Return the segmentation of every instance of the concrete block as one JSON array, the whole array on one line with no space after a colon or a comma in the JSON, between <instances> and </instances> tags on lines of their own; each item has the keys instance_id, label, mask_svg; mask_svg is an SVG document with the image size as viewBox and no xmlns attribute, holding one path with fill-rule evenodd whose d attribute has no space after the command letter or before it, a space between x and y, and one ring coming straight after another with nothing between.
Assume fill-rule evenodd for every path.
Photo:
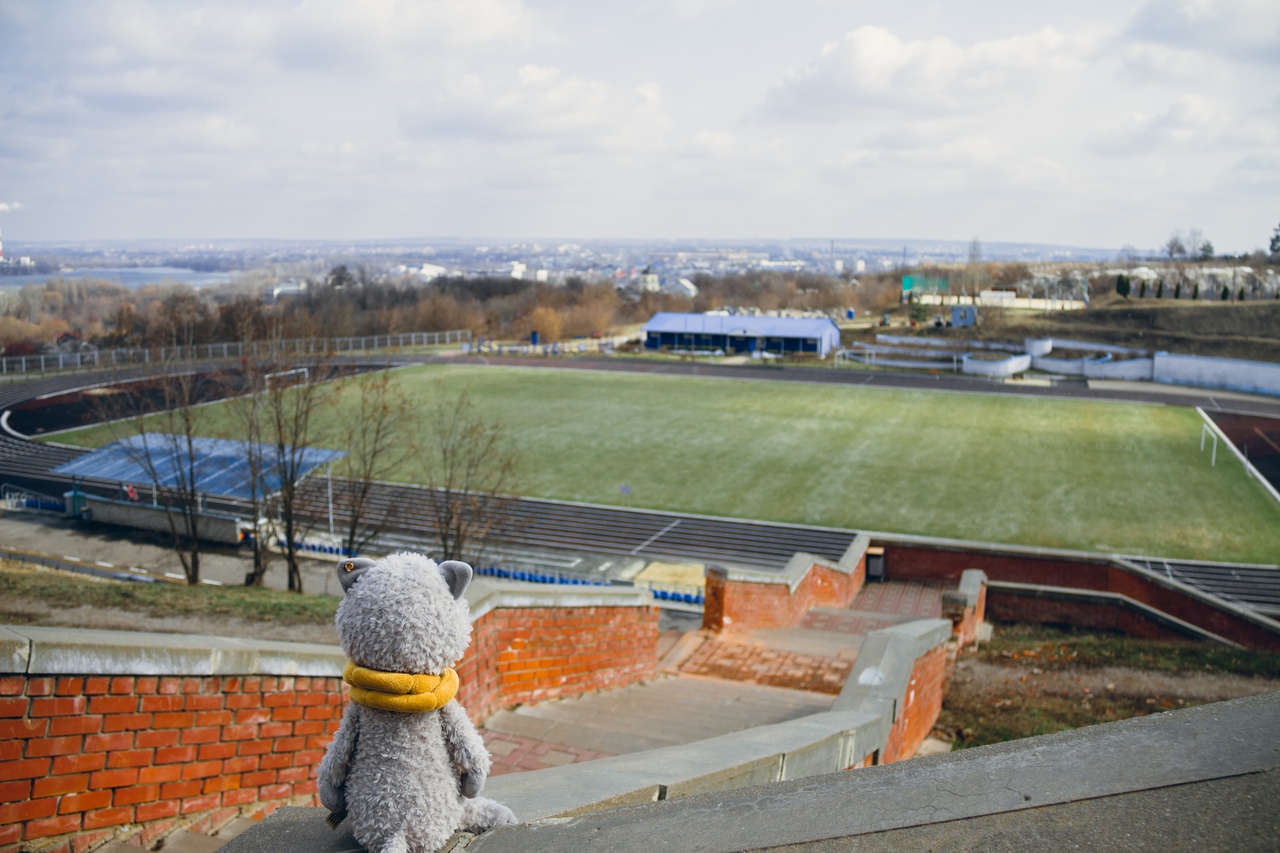
<instances>
[{"instance_id":1,"label":"concrete block","mask_svg":"<svg viewBox=\"0 0 1280 853\"><path fill-rule=\"evenodd\" d=\"M239 835L221 848L222 853L306 853L364 853L364 848L354 838L347 823L341 824L337 830L331 829L325 821L328 812L322 808L284 807L274 812L255 827Z\"/></svg>"},{"instance_id":2,"label":"concrete block","mask_svg":"<svg viewBox=\"0 0 1280 853\"><path fill-rule=\"evenodd\" d=\"M870 537L864 533L859 533L850 544L838 562L836 566L848 574L855 571L870 546Z\"/></svg>"},{"instance_id":3,"label":"concrete block","mask_svg":"<svg viewBox=\"0 0 1280 853\"><path fill-rule=\"evenodd\" d=\"M982 587L987 583L987 575L980 569L969 569L962 572L960 582L956 589L944 591L942 598L944 614L957 610L961 615L964 609L977 606Z\"/></svg>"},{"instance_id":4,"label":"concrete block","mask_svg":"<svg viewBox=\"0 0 1280 853\"><path fill-rule=\"evenodd\" d=\"M8 628L0 627L0 672L7 674L27 672L30 651L30 639Z\"/></svg>"}]
</instances>

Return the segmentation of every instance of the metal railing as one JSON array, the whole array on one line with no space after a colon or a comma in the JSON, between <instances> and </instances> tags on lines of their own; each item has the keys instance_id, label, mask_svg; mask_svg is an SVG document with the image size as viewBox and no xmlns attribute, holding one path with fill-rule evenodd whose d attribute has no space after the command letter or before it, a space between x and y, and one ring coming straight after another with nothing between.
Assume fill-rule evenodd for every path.
<instances>
[{"instance_id":1,"label":"metal railing","mask_svg":"<svg viewBox=\"0 0 1280 853\"><path fill-rule=\"evenodd\" d=\"M66 515L66 503L62 498L46 495L6 483L0 489L0 506L7 510L14 511L21 510Z\"/></svg>"},{"instance_id":2,"label":"metal railing","mask_svg":"<svg viewBox=\"0 0 1280 853\"><path fill-rule=\"evenodd\" d=\"M0 358L0 375L38 373L182 361L233 359L271 355L318 353L350 353L409 347L470 344L472 336L470 330L450 330L438 332L417 332L356 337L283 339L282 340L200 344L187 346L144 348L117 348L66 353L51 353Z\"/></svg>"}]
</instances>

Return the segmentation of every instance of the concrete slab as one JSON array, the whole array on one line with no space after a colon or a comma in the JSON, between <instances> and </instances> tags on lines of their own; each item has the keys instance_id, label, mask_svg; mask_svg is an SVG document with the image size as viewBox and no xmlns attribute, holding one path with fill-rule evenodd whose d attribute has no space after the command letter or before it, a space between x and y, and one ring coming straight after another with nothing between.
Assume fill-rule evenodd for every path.
<instances>
[{"instance_id":1,"label":"concrete slab","mask_svg":"<svg viewBox=\"0 0 1280 853\"><path fill-rule=\"evenodd\" d=\"M228 843L229 839L223 839L179 829L165 838L163 849L166 853L211 853L220 849Z\"/></svg>"}]
</instances>

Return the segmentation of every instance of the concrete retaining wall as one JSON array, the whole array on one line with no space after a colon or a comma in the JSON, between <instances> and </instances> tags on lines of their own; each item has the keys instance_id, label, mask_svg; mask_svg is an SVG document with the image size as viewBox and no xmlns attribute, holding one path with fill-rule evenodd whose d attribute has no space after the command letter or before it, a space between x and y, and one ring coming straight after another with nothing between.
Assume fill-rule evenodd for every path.
<instances>
[{"instance_id":1,"label":"concrete retaining wall","mask_svg":"<svg viewBox=\"0 0 1280 853\"><path fill-rule=\"evenodd\" d=\"M1280 364L1210 357L1204 357L1157 353L1154 358L1153 378L1156 382L1212 388L1271 395L1280 395Z\"/></svg>"},{"instance_id":2,"label":"concrete retaining wall","mask_svg":"<svg viewBox=\"0 0 1280 853\"><path fill-rule=\"evenodd\" d=\"M1154 362L1152 358L1139 357L1117 361L1093 362L1086 362L1084 368L1084 375L1088 378L1147 381L1151 380Z\"/></svg>"},{"instance_id":3,"label":"concrete retaining wall","mask_svg":"<svg viewBox=\"0 0 1280 853\"><path fill-rule=\"evenodd\" d=\"M81 493L79 498L87 519L98 522L161 532L167 534L171 532L170 522L166 515L171 510L141 502L116 501ZM199 539L206 541L234 545L239 544L239 519L219 514L201 513L198 521ZM177 528L185 535L190 535L187 520L180 511L172 511Z\"/></svg>"}]
</instances>

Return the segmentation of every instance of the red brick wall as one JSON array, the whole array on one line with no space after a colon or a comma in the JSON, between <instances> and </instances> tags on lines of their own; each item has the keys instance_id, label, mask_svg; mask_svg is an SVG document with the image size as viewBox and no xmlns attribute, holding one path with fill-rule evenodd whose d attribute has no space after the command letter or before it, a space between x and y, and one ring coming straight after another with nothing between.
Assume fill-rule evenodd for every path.
<instances>
[{"instance_id":1,"label":"red brick wall","mask_svg":"<svg viewBox=\"0 0 1280 853\"><path fill-rule=\"evenodd\" d=\"M23 849L23 842L42 840L58 853L79 853L105 841L126 825L141 826L135 839L146 845L179 826L206 832L245 812L266 814L287 803L314 804L316 769L345 705L345 688L340 679L297 677L30 677L0 675L0 853ZM651 607L493 609L474 623L472 647L458 667L461 683L458 697L475 720L513 704L626 684L655 674L658 612Z\"/></svg>"},{"instance_id":2,"label":"red brick wall","mask_svg":"<svg viewBox=\"0 0 1280 853\"><path fill-rule=\"evenodd\" d=\"M474 721L482 721L499 709L522 703L621 686L655 675L657 659L658 615L657 607L576 607L572 608L498 609L485 614L473 624L473 645L457 668L461 682L458 698Z\"/></svg>"},{"instance_id":3,"label":"red brick wall","mask_svg":"<svg viewBox=\"0 0 1280 853\"><path fill-rule=\"evenodd\" d=\"M961 617L957 620L953 619L953 636L961 647L972 645L976 641L978 628L986 617L988 588L985 582L980 589L977 602L975 606L965 608Z\"/></svg>"},{"instance_id":4,"label":"red brick wall","mask_svg":"<svg viewBox=\"0 0 1280 853\"><path fill-rule=\"evenodd\" d=\"M126 824L148 824L140 839L144 844L195 818L214 828L256 803L264 814L296 798L311 799L315 792L314 771L343 710L339 679L279 677L44 677L0 676L0 846L0 852L21 849L21 842L75 834L50 850L80 851L102 842Z\"/></svg>"},{"instance_id":5,"label":"red brick wall","mask_svg":"<svg viewBox=\"0 0 1280 853\"><path fill-rule=\"evenodd\" d=\"M1115 604L1055 600L1008 593L997 589L992 592L989 612L992 618L1001 621L1014 621L1068 624L1074 626L1119 631L1135 637L1160 640L1185 639L1185 635L1157 622L1130 608Z\"/></svg>"},{"instance_id":6,"label":"red brick wall","mask_svg":"<svg viewBox=\"0 0 1280 853\"><path fill-rule=\"evenodd\" d=\"M751 630L761 628L786 627L798 624L811 607L849 607L865 581L865 554L853 572L849 574L814 563L793 592L786 584L725 580L708 572L706 597L708 605L704 611L704 628L715 629Z\"/></svg>"},{"instance_id":7,"label":"red brick wall","mask_svg":"<svg viewBox=\"0 0 1280 853\"><path fill-rule=\"evenodd\" d=\"M944 644L931 650L915 661L905 697L880 758L881 763L888 763L913 757L934 726L940 713L948 679L949 651Z\"/></svg>"},{"instance_id":8,"label":"red brick wall","mask_svg":"<svg viewBox=\"0 0 1280 853\"><path fill-rule=\"evenodd\" d=\"M1280 636L1232 613L1187 595L1178 590L1165 587L1105 561L984 551L980 550L886 543L886 574L890 580L957 581L966 568L980 568L993 580L1116 592L1250 648L1280 651ZM1150 622L1124 617L1136 624ZM1117 618L1098 614L1097 619ZM1100 605L1104 610L1113 609L1106 605Z\"/></svg>"}]
</instances>

